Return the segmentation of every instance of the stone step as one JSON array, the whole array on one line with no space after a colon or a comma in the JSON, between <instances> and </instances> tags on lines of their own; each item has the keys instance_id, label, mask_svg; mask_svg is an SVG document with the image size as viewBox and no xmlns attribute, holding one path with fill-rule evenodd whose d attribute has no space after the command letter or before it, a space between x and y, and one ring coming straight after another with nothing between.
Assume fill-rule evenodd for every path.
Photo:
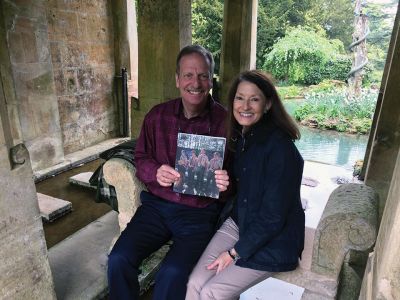
<instances>
[{"instance_id":1,"label":"stone step","mask_svg":"<svg viewBox=\"0 0 400 300\"><path fill-rule=\"evenodd\" d=\"M89 180L93 174L93 172L82 172L84 173L80 173L69 178L69 183L93 189L96 189L96 186L91 186L89 182Z\"/></svg>"},{"instance_id":2,"label":"stone step","mask_svg":"<svg viewBox=\"0 0 400 300\"><path fill-rule=\"evenodd\" d=\"M47 222L51 222L64 215L72 211L72 203L68 201L57 198L43 194L37 192L37 195L41 217Z\"/></svg>"}]
</instances>

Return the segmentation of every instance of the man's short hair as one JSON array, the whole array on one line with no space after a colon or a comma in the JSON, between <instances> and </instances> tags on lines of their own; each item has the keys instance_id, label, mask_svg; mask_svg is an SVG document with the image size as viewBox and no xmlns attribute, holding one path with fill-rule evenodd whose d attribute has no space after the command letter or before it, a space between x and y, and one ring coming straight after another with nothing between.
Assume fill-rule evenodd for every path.
<instances>
[{"instance_id":1,"label":"man's short hair","mask_svg":"<svg viewBox=\"0 0 400 300\"><path fill-rule=\"evenodd\" d=\"M176 64L176 72L179 77L180 69L180 61L183 56L189 55L195 53L196 53L204 57L204 58L209 65L210 72L210 80L212 80L214 72L214 68L215 64L214 61L213 56L210 51L199 45L188 45L181 49L177 57Z\"/></svg>"}]
</instances>

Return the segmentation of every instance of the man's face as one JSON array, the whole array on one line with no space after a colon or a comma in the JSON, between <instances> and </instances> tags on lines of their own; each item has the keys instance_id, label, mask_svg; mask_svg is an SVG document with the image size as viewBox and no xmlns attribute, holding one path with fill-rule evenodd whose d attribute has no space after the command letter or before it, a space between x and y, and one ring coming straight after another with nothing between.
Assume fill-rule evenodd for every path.
<instances>
[{"instance_id":1,"label":"man's face","mask_svg":"<svg viewBox=\"0 0 400 300\"><path fill-rule=\"evenodd\" d=\"M179 74L176 74L176 86L179 90L184 103L190 106L195 106L204 103L207 99L209 92L212 87L212 78L210 78L210 71L209 66L207 62L204 57L196 53L194 53L189 55L183 56L180 61L180 69Z\"/></svg>"}]
</instances>

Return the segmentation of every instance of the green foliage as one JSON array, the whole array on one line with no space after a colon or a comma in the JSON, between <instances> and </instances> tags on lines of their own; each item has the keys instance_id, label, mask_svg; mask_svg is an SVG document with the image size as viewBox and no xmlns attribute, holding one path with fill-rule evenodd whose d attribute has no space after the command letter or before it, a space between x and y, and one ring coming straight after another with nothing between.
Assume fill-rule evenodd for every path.
<instances>
[{"instance_id":1,"label":"green foliage","mask_svg":"<svg viewBox=\"0 0 400 300\"><path fill-rule=\"evenodd\" d=\"M289 28L299 26L307 26L316 30L322 29L326 31L327 35L330 39L339 39L347 46L351 43L352 35L352 24L354 19L353 12L353 2L348 0L283 0L279 1L273 0L259 0L258 11L257 40L257 68L261 68L264 63L264 56L270 52L275 42L284 37Z\"/></svg>"},{"instance_id":2,"label":"green foliage","mask_svg":"<svg viewBox=\"0 0 400 300\"><path fill-rule=\"evenodd\" d=\"M192 0L192 42L203 46L212 52L215 60L215 73L219 74L220 59L221 51L222 28L223 22L223 0Z\"/></svg>"},{"instance_id":3,"label":"green foliage","mask_svg":"<svg viewBox=\"0 0 400 300\"><path fill-rule=\"evenodd\" d=\"M313 28L318 28L319 26L325 30L329 39L340 39L347 48L352 43L352 39L354 16L353 12L354 8L354 1L344 0L314 0L311 8L306 13L305 17L306 21L304 24Z\"/></svg>"},{"instance_id":4,"label":"green foliage","mask_svg":"<svg viewBox=\"0 0 400 300\"><path fill-rule=\"evenodd\" d=\"M365 134L369 132L378 94L376 90L363 90L361 97L355 101L347 102L345 89L335 89L328 92L312 93L306 95L305 102L296 109L294 113L295 118L303 124L324 129L330 129L344 132Z\"/></svg>"},{"instance_id":5,"label":"green foliage","mask_svg":"<svg viewBox=\"0 0 400 300\"><path fill-rule=\"evenodd\" d=\"M258 0L258 7L257 32L257 54L256 52L257 60L257 68L262 68L264 61L264 56L269 52L276 41L280 38L284 37L287 29L291 26L304 25L305 23L305 12L312 7L313 0L285 0L281 1L271 0Z\"/></svg>"},{"instance_id":6,"label":"green foliage","mask_svg":"<svg viewBox=\"0 0 400 300\"><path fill-rule=\"evenodd\" d=\"M386 53L390 38L393 27L394 20L396 8L398 4L398 0L395 0L390 3L375 3L369 2L365 9L365 13L367 14L369 23L370 33L368 37L368 44L376 46L380 48Z\"/></svg>"},{"instance_id":7,"label":"green foliage","mask_svg":"<svg viewBox=\"0 0 400 300\"><path fill-rule=\"evenodd\" d=\"M304 95L304 88L303 86L291 85L289 86L281 86L277 87L277 90L279 95L281 99L285 99L303 97Z\"/></svg>"},{"instance_id":8,"label":"green foliage","mask_svg":"<svg viewBox=\"0 0 400 300\"><path fill-rule=\"evenodd\" d=\"M280 39L273 47L271 52L266 55L263 69L272 73L278 80L285 80L290 83L309 84L316 84L327 78L342 80L350 69L351 65L350 59L345 56L343 44L338 40L330 40L326 38L324 31L317 32L309 28L298 27L289 30L284 38Z\"/></svg>"},{"instance_id":9,"label":"green foliage","mask_svg":"<svg viewBox=\"0 0 400 300\"><path fill-rule=\"evenodd\" d=\"M308 94L314 93L329 92L335 89L342 89L345 87L346 83L342 81L332 80L326 79L317 85L314 85L310 86L308 90Z\"/></svg>"}]
</instances>

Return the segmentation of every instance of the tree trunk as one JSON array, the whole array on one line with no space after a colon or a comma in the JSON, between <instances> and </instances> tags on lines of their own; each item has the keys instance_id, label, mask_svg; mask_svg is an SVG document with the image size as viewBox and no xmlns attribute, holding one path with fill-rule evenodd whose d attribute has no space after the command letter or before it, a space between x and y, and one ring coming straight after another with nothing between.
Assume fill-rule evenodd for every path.
<instances>
[{"instance_id":1,"label":"tree trunk","mask_svg":"<svg viewBox=\"0 0 400 300\"><path fill-rule=\"evenodd\" d=\"M363 13L361 0L356 0L354 13L355 15L353 41L349 48L353 54L353 59L352 68L349 73L348 80L348 93L347 100L352 101L356 100L361 94L361 87L363 75L363 68L368 62L367 54L366 41L366 37L369 31L368 28L368 21L367 16Z\"/></svg>"}]
</instances>

